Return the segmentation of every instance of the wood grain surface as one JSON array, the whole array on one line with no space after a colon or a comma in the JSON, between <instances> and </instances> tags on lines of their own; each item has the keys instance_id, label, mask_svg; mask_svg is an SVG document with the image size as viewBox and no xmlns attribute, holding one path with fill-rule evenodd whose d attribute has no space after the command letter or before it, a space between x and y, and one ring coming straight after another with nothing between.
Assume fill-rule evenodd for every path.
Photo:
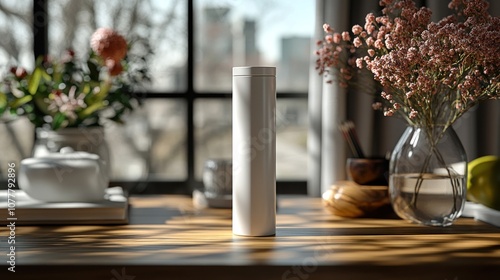
<instances>
[{"instance_id":1,"label":"wood grain surface","mask_svg":"<svg viewBox=\"0 0 500 280\"><path fill-rule=\"evenodd\" d=\"M189 197L169 195L131 197L130 225L26 226L16 228L16 273L8 272L5 260L1 265L1 279L178 279L401 279L499 279L500 267L500 229L472 219L461 218L452 227L438 228L411 224L394 217L389 208L371 218L343 218L334 216L323 207L320 199L301 196L278 197L277 236L257 238L234 236L231 229L231 211L227 209L195 209ZM0 245L3 252L7 252L9 246L3 237L8 235L8 228L2 228ZM7 259L6 254L2 254L1 260Z\"/></svg>"}]
</instances>

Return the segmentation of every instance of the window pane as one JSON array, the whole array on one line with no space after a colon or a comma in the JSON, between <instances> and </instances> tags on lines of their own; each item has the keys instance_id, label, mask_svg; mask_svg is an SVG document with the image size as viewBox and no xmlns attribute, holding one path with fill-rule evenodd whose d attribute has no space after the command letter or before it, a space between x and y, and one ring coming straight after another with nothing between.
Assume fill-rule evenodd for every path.
<instances>
[{"instance_id":1,"label":"window pane","mask_svg":"<svg viewBox=\"0 0 500 280\"><path fill-rule=\"evenodd\" d=\"M195 139L195 152L196 156L195 161L195 169L196 179L201 180L204 164L207 159L232 159L232 152L231 148L232 144L231 100L212 100L198 99L195 103L194 111Z\"/></svg>"},{"instance_id":2,"label":"window pane","mask_svg":"<svg viewBox=\"0 0 500 280\"><path fill-rule=\"evenodd\" d=\"M287 99L282 98L277 101L276 125L277 131L277 144L276 148L277 164L277 179L286 180L306 180L307 176L307 115L307 100Z\"/></svg>"},{"instance_id":3,"label":"window pane","mask_svg":"<svg viewBox=\"0 0 500 280\"><path fill-rule=\"evenodd\" d=\"M7 122L0 122L0 163L2 167L0 169L0 178L6 178L7 164L10 163L15 163L16 167L16 170L18 170L20 162L23 158L30 157L33 145L34 135L34 128L28 119L23 117Z\"/></svg>"},{"instance_id":4,"label":"window pane","mask_svg":"<svg viewBox=\"0 0 500 280\"><path fill-rule=\"evenodd\" d=\"M184 100L170 99L154 100L150 99L145 101L142 107L125 119L125 125L118 125L111 122L106 124L106 138L111 154L112 180L126 180L147 179L148 174L151 179L185 180L187 175L186 150L186 127L185 123L186 109Z\"/></svg>"},{"instance_id":5,"label":"window pane","mask_svg":"<svg viewBox=\"0 0 500 280\"><path fill-rule=\"evenodd\" d=\"M310 53L310 42L314 28L314 19L315 1L263 0L248 1L244 0L195 0L196 40L195 88L199 91L218 91L231 92L232 66L258 65L277 66L277 91L296 92L306 92L308 85L308 77Z\"/></svg>"},{"instance_id":6,"label":"window pane","mask_svg":"<svg viewBox=\"0 0 500 280\"><path fill-rule=\"evenodd\" d=\"M6 70L5 67L9 67L13 65L20 65L31 70L33 67L33 50L32 13L33 8L32 1L14 1L2 0L0 3L0 32L1 36L0 45L0 62L2 73Z\"/></svg>"},{"instance_id":7,"label":"window pane","mask_svg":"<svg viewBox=\"0 0 500 280\"><path fill-rule=\"evenodd\" d=\"M277 104L276 125L277 129L276 150L277 161L276 166L277 180L305 180L307 176L307 100L285 99L278 99ZM231 100L207 100L199 99L195 104L195 118L196 156L196 179L201 180L204 164L207 159L228 159L232 158L232 145Z\"/></svg>"},{"instance_id":8,"label":"window pane","mask_svg":"<svg viewBox=\"0 0 500 280\"><path fill-rule=\"evenodd\" d=\"M31 69L34 67L33 54L33 42L32 21L33 1L18 1L0 0L0 32L1 36L0 45L0 79L2 79L4 74L8 71L11 66L21 66L27 69ZM34 137L33 127L29 121L24 118L8 121L4 116L0 116L0 163L2 167L0 170L0 178L6 178L6 170L7 163L15 163L18 168L20 160L30 155Z\"/></svg>"},{"instance_id":9,"label":"window pane","mask_svg":"<svg viewBox=\"0 0 500 280\"><path fill-rule=\"evenodd\" d=\"M157 92L183 91L187 88L186 79L187 39L186 33L187 27L187 1L183 0L158 1L152 0L110 0L104 1L90 0L86 1L76 0L50 0L49 5L49 15L50 19L49 32L49 45L50 53L56 56L62 54L65 49L71 48L75 50L89 50L89 38L97 27L113 27L126 37L129 41L139 37L149 44L153 53L150 63L150 68L152 79L150 90ZM138 51L139 48L132 48L132 51ZM76 53L82 56L86 53Z\"/></svg>"}]
</instances>

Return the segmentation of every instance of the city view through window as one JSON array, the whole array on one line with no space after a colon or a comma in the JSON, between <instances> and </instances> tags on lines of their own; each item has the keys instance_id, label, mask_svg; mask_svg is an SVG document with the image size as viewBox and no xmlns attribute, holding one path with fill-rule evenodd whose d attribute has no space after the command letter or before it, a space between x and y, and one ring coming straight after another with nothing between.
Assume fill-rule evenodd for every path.
<instances>
[{"instance_id":1,"label":"city view through window","mask_svg":"<svg viewBox=\"0 0 500 280\"><path fill-rule=\"evenodd\" d=\"M95 28L102 26L112 26L129 38L139 36L148 40L154 54L151 60L152 83L147 85L149 94L163 94L161 98L147 99L144 106L126 119L126 125L105 124L112 161L112 177L117 180L131 180L153 178L157 180L185 180L187 175L186 164L187 160L187 100L181 97L187 90L187 56L194 55L193 86L195 93L193 116L194 125L195 177L200 180L205 160L212 158L227 158L231 156L231 100L222 95L231 93L232 67L248 65L277 66L277 93L296 94L307 94L311 38L314 19L314 1L259 0L255 1L231 0L194 0L194 44L193 53L188 53L187 42L187 0L160 0L94 1L49 0L49 53L56 56L66 48L88 51L88 39ZM306 180L307 98L277 98L277 180ZM1 9L0 22L19 21L19 25L3 24L0 31L5 35L0 48L0 61L3 67L11 63L21 64L28 68L33 67L30 57L33 44L30 23L32 6L3 0L0 4ZM1 126L0 144L4 147L14 147L5 152L5 160L11 159L18 160L29 155L32 143L30 123L24 120L16 120ZM175 98L168 98L170 93L177 94ZM208 93L212 95L209 99L202 96ZM220 92L221 98L213 97Z\"/></svg>"}]
</instances>

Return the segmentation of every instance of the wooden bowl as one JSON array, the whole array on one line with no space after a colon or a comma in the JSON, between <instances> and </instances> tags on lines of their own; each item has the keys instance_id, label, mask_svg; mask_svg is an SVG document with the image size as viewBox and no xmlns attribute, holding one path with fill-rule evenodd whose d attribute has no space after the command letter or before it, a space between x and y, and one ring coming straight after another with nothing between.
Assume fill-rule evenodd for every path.
<instances>
[{"instance_id":1,"label":"wooden bowl","mask_svg":"<svg viewBox=\"0 0 500 280\"><path fill-rule=\"evenodd\" d=\"M372 212L390 203L390 200L387 186L369 186L359 185L351 181L341 181L331 186L331 188L322 195L323 205L331 212L335 215L343 217L360 217L368 215Z\"/></svg>"},{"instance_id":2,"label":"wooden bowl","mask_svg":"<svg viewBox=\"0 0 500 280\"><path fill-rule=\"evenodd\" d=\"M360 185L378 185L387 186L388 184L389 160L384 158L348 158L346 162L346 169L347 175L349 180L353 181Z\"/></svg>"}]
</instances>

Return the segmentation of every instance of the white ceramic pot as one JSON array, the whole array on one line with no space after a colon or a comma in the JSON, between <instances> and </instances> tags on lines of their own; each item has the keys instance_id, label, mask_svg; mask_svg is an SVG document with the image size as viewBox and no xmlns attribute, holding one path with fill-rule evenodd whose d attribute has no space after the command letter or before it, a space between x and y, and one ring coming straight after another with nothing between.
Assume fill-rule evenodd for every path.
<instances>
[{"instance_id":1,"label":"white ceramic pot","mask_svg":"<svg viewBox=\"0 0 500 280\"><path fill-rule=\"evenodd\" d=\"M18 181L19 188L24 191L31 197L38 200L50 202L86 202L103 200L109 181L105 164L98 155L85 152L75 152L70 149L63 150L59 153L51 153L41 157L31 158L27 158L21 161L20 165Z\"/></svg>"},{"instance_id":2,"label":"white ceramic pot","mask_svg":"<svg viewBox=\"0 0 500 280\"><path fill-rule=\"evenodd\" d=\"M35 157L44 157L51 153L58 153L63 147L69 147L75 151L81 151L96 154L106 163L108 174L110 174L111 170L109 149L105 137L105 132L103 127L79 127L75 128L65 128L54 131L49 129L41 128L36 128L36 141L34 145L32 156Z\"/></svg>"}]
</instances>

